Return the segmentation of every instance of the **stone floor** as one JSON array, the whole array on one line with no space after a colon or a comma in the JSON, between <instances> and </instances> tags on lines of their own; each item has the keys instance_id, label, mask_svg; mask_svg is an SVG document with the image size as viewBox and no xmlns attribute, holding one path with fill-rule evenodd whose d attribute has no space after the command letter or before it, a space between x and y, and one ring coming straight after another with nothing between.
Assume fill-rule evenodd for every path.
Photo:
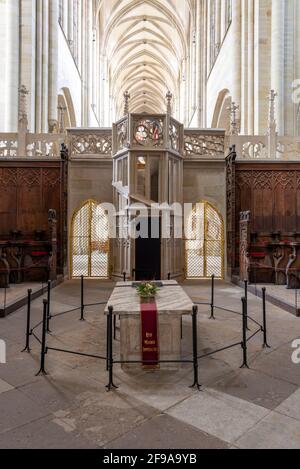
<instances>
[{"instance_id":1,"label":"stone floor","mask_svg":"<svg viewBox=\"0 0 300 469\"><path fill-rule=\"evenodd\" d=\"M7 364L0 364L0 448L103 448L112 449L145 448L149 449L254 448L300 448L300 366L292 363L293 341L300 338L300 319L268 304L269 341L272 348L263 350L261 333L257 335L249 345L249 370L241 370L242 356L240 347L226 351L200 362L200 380L203 386L202 393L188 388L192 381L192 369L188 364L176 372L170 370L147 372L140 369L126 373L116 366L115 380L120 389L110 393L106 393L107 375L103 361L49 351L46 360L47 377L35 377L39 367L39 344L32 340L32 354L20 353L24 343L25 321L25 308L0 321L0 338L7 343ZM102 307L88 307L86 313L86 322L79 322L79 311L51 321L52 332L47 345L99 355L105 354L105 321ZM199 353L207 353L221 347L241 340L241 316L216 310L216 321L209 320L209 307L199 307ZM52 315L79 305L79 282L66 282L54 290L52 300ZM237 287L221 282L217 285L216 304L240 312L242 291ZM86 288L86 301L90 304L108 299L113 287L109 282L89 281ZM205 302L209 297L209 284L185 283L184 288L194 301ZM188 358L191 353L191 320L187 317L184 321L183 355ZM249 312L254 319L261 321L261 300L249 294ZM33 324L41 320L42 298L34 301L32 309ZM251 321L250 328L254 334L256 327ZM115 351L117 356L119 344L115 342Z\"/></svg>"},{"instance_id":2,"label":"stone floor","mask_svg":"<svg viewBox=\"0 0 300 469\"><path fill-rule=\"evenodd\" d=\"M276 300L282 301L286 303L287 305L291 306L291 312L297 316L300 308L300 290L289 289L284 285L264 284L266 285L260 285L256 287L252 285L252 288L260 289L264 286L267 290L268 294Z\"/></svg>"},{"instance_id":3,"label":"stone floor","mask_svg":"<svg viewBox=\"0 0 300 469\"><path fill-rule=\"evenodd\" d=\"M29 283L15 284L11 284L9 288L5 289L0 289L0 308L3 309L8 306L27 296L28 289L31 289L33 293L35 293L40 290L44 287L46 290L47 286L45 282L43 286L41 282L27 282Z\"/></svg>"}]
</instances>

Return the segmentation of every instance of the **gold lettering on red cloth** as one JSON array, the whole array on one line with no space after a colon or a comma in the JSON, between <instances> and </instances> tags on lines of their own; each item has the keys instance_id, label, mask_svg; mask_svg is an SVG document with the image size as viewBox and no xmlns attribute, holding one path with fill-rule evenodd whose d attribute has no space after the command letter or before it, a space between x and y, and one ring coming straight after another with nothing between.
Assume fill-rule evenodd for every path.
<instances>
[{"instance_id":1,"label":"gold lettering on red cloth","mask_svg":"<svg viewBox=\"0 0 300 469\"><path fill-rule=\"evenodd\" d=\"M159 365L159 354L158 331L158 315L157 306L155 301L149 303L141 303L141 322L142 344L142 360L144 368L157 368Z\"/></svg>"}]
</instances>

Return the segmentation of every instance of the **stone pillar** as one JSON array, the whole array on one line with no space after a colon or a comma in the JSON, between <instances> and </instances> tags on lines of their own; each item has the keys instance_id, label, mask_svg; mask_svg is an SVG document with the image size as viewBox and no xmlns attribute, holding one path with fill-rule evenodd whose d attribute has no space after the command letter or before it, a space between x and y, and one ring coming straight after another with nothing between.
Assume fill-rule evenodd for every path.
<instances>
[{"instance_id":1,"label":"stone pillar","mask_svg":"<svg viewBox=\"0 0 300 469\"><path fill-rule=\"evenodd\" d=\"M241 60L241 77L242 81L241 94L241 124L240 128L242 134L247 134L248 126L248 0L242 0L242 14L241 37L241 47L242 51Z\"/></svg>"},{"instance_id":2,"label":"stone pillar","mask_svg":"<svg viewBox=\"0 0 300 469\"><path fill-rule=\"evenodd\" d=\"M232 18L232 26L233 47L231 61L231 65L234 69L233 77L232 94L232 100L238 104L242 103L241 102L241 0L232 0L232 9L233 13Z\"/></svg>"},{"instance_id":3,"label":"stone pillar","mask_svg":"<svg viewBox=\"0 0 300 469\"><path fill-rule=\"evenodd\" d=\"M272 0L272 34L271 57L271 86L278 95L276 103L275 114L277 125L279 135L284 135L284 109L285 91L284 78L285 62L284 58L285 44L285 0Z\"/></svg>"},{"instance_id":4,"label":"stone pillar","mask_svg":"<svg viewBox=\"0 0 300 469\"><path fill-rule=\"evenodd\" d=\"M48 117L49 129L52 133L57 127L57 105L58 83L58 27L59 5L58 0L50 0L49 3L49 88L48 111Z\"/></svg>"},{"instance_id":5,"label":"stone pillar","mask_svg":"<svg viewBox=\"0 0 300 469\"><path fill-rule=\"evenodd\" d=\"M73 0L68 0L68 19L67 17L68 25L68 31L67 36L69 44L71 48L72 51L73 49L73 42L74 38L73 31L73 20L74 22L73 15Z\"/></svg>"},{"instance_id":6,"label":"stone pillar","mask_svg":"<svg viewBox=\"0 0 300 469\"><path fill-rule=\"evenodd\" d=\"M299 22L300 14L300 2L296 0L296 9L295 13L296 29L296 56L295 54L296 62L296 80L300 80L300 20ZM297 109L296 126L296 128L295 135L300 136L300 111L299 86L300 86L298 81L298 84L294 90L298 90L297 95L298 97L298 101L296 98L295 103Z\"/></svg>"},{"instance_id":7,"label":"stone pillar","mask_svg":"<svg viewBox=\"0 0 300 469\"><path fill-rule=\"evenodd\" d=\"M42 132L49 132L48 123L48 108L49 86L49 2L43 2L42 27L42 36L43 40L42 53Z\"/></svg>"},{"instance_id":8,"label":"stone pillar","mask_svg":"<svg viewBox=\"0 0 300 469\"><path fill-rule=\"evenodd\" d=\"M20 84L25 86L29 93L28 98L28 108L27 112L28 118L28 131L35 133L35 121L36 105L35 101L36 95L36 4L37 0L33 0L29 2L21 2L21 9L20 14L22 19L21 23L20 38Z\"/></svg>"},{"instance_id":9,"label":"stone pillar","mask_svg":"<svg viewBox=\"0 0 300 469\"><path fill-rule=\"evenodd\" d=\"M1 70L0 102L2 111L1 124L1 131L10 132L16 132L18 128L18 101L19 79L19 23L20 19L19 0L4 0L0 1L1 27L0 62Z\"/></svg>"},{"instance_id":10,"label":"stone pillar","mask_svg":"<svg viewBox=\"0 0 300 469\"><path fill-rule=\"evenodd\" d=\"M296 4L299 3L299 0L291 0L285 2L285 28L284 35L285 39L284 50L284 62L285 66L284 75L284 90L285 94L284 99L284 131L285 135L292 136L296 135L297 121L297 107L291 98L291 90L294 80L300 78L300 77L297 73L297 59L298 61L296 42L299 38L297 35L297 25L300 21L299 14L297 17L297 8Z\"/></svg>"},{"instance_id":11,"label":"stone pillar","mask_svg":"<svg viewBox=\"0 0 300 469\"><path fill-rule=\"evenodd\" d=\"M42 2L37 2L36 7L36 92L35 115L35 130L37 133L42 131L42 22L43 24L42 17Z\"/></svg>"},{"instance_id":12,"label":"stone pillar","mask_svg":"<svg viewBox=\"0 0 300 469\"><path fill-rule=\"evenodd\" d=\"M254 0L248 0L248 126L247 133L252 136L254 132Z\"/></svg>"},{"instance_id":13,"label":"stone pillar","mask_svg":"<svg viewBox=\"0 0 300 469\"><path fill-rule=\"evenodd\" d=\"M201 0L197 0L196 11L196 70L195 74L196 78L196 125L200 128L202 124L202 80L202 65L203 61L202 59L203 55L202 51L203 47L203 37L201 29L201 23L202 7Z\"/></svg>"},{"instance_id":14,"label":"stone pillar","mask_svg":"<svg viewBox=\"0 0 300 469\"><path fill-rule=\"evenodd\" d=\"M217 50L219 50L221 45L222 40L221 37L221 0L216 0L215 10L216 16L215 15L216 30L216 34L215 38Z\"/></svg>"}]
</instances>

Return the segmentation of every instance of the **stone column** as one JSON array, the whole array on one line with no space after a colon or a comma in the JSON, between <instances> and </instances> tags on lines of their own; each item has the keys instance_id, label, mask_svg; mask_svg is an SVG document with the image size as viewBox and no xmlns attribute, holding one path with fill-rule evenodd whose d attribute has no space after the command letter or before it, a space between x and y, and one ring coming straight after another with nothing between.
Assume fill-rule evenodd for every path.
<instances>
[{"instance_id":1,"label":"stone column","mask_svg":"<svg viewBox=\"0 0 300 469\"><path fill-rule=\"evenodd\" d=\"M247 133L252 136L254 132L254 0L248 0L248 129Z\"/></svg>"},{"instance_id":2,"label":"stone column","mask_svg":"<svg viewBox=\"0 0 300 469\"><path fill-rule=\"evenodd\" d=\"M300 80L300 20L299 22L300 14L300 2L297 0L295 0L296 2L295 23L296 21L296 46L295 44L296 50L296 80ZM297 94L298 98L295 103L297 111L296 126L295 136L300 136L300 101L299 97L300 93L299 92L300 82L298 82L297 88L293 88L298 90Z\"/></svg>"},{"instance_id":3,"label":"stone column","mask_svg":"<svg viewBox=\"0 0 300 469\"><path fill-rule=\"evenodd\" d=\"M29 2L21 2L21 8L20 15L22 19L21 21L20 38L20 84L25 86L29 93L27 102L28 102L27 110L28 120L28 130L31 132L35 132L35 114L36 110L35 106L36 88L36 0L33 0Z\"/></svg>"},{"instance_id":4,"label":"stone column","mask_svg":"<svg viewBox=\"0 0 300 469\"><path fill-rule=\"evenodd\" d=\"M240 128L242 134L247 134L248 126L248 0L242 0L242 13L241 36L241 47L242 51L241 58L241 77L242 81L241 94L241 124Z\"/></svg>"},{"instance_id":5,"label":"stone column","mask_svg":"<svg viewBox=\"0 0 300 469\"><path fill-rule=\"evenodd\" d=\"M2 108L3 117L1 117L1 131L10 132L18 131L18 101L19 79L19 23L20 19L19 0L5 0L0 2L1 24L1 36L2 40L0 46L1 83L0 90L0 101Z\"/></svg>"},{"instance_id":6,"label":"stone column","mask_svg":"<svg viewBox=\"0 0 300 469\"><path fill-rule=\"evenodd\" d=\"M285 135L292 136L296 135L297 121L297 109L291 97L292 93L292 87L294 80L300 78L300 77L297 73L297 61L298 59L296 41L300 39L297 35L297 25L299 25L300 19L299 14L297 17L297 4L300 0L291 0L285 2L285 28L284 35L285 39L284 50L284 62L285 66L284 75L284 90L285 94L284 99L284 131Z\"/></svg>"},{"instance_id":7,"label":"stone column","mask_svg":"<svg viewBox=\"0 0 300 469\"><path fill-rule=\"evenodd\" d=\"M73 49L73 42L74 38L73 31L73 21L74 23L73 14L73 0L68 0L68 19L67 17L68 25L68 32L67 37L72 51Z\"/></svg>"},{"instance_id":8,"label":"stone column","mask_svg":"<svg viewBox=\"0 0 300 469\"><path fill-rule=\"evenodd\" d=\"M35 131L38 133L42 131L42 53L43 55L42 48L43 39L42 32L43 21L42 18L42 2L37 1L36 6L36 71L35 69L36 77L36 91L35 114Z\"/></svg>"},{"instance_id":9,"label":"stone column","mask_svg":"<svg viewBox=\"0 0 300 469\"><path fill-rule=\"evenodd\" d=\"M218 49L220 48L222 40L221 37L221 0L216 0L215 8L216 14L215 18L216 28L216 44Z\"/></svg>"},{"instance_id":10,"label":"stone column","mask_svg":"<svg viewBox=\"0 0 300 469\"><path fill-rule=\"evenodd\" d=\"M233 12L232 19L232 26L233 47L231 61L232 61L231 65L234 70L233 76L232 93L232 100L240 106L241 100L241 0L232 0L232 8Z\"/></svg>"},{"instance_id":11,"label":"stone column","mask_svg":"<svg viewBox=\"0 0 300 469\"><path fill-rule=\"evenodd\" d=\"M284 102L285 94L284 77L285 63L284 59L285 41L285 0L272 0L272 35L271 58L271 86L278 95L276 103L275 113L279 135L284 135Z\"/></svg>"},{"instance_id":12,"label":"stone column","mask_svg":"<svg viewBox=\"0 0 300 469\"><path fill-rule=\"evenodd\" d=\"M48 110L48 114L49 130L54 131L57 126L57 109L58 79L58 27L59 5L58 0L50 0L49 3L49 89Z\"/></svg>"},{"instance_id":13,"label":"stone column","mask_svg":"<svg viewBox=\"0 0 300 469\"><path fill-rule=\"evenodd\" d=\"M43 2L42 27L42 36L43 40L42 51L42 131L47 133L49 131L48 124L48 108L49 86L49 2Z\"/></svg>"},{"instance_id":14,"label":"stone column","mask_svg":"<svg viewBox=\"0 0 300 469\"><path fill-rule=\"evenodd\" d=\"M202 71L201 67L202 63L202 57L203 37L201 33L201 17L202 9L201 0L197 0L196 11L196 70L195 74L196 78L196 123L197 127L201 127L202 101L202 77L201 75Z\"/></svg>"}]
</instances>

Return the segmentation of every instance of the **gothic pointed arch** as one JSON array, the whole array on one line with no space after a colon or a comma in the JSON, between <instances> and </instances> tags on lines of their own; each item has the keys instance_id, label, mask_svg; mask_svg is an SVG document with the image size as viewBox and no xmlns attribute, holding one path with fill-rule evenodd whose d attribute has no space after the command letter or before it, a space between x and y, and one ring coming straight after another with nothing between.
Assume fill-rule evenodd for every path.
<instances>
[{"instance_id":1,"label":"gothic pointed arch","mask_svg":"<svg viewBox=\"0 0 300 469\"><path fill-rule=\"evenodd\" d=\"M225 240L224 221L222 216L218 209L208 201L203 201L193 204L191 211L187 219L185 248L186 258L186 275L187 279L205 279L209 278L213 275L217 278L224 279L225 273Z\"/></svg>"},{"instance_id":2,"label":"gothic pointed arch","mask_svg":"<svg viewBox=\"0 0 300 469\"><path fill-rule=\"evenodd\" d=\"M219 94L217 99L213 116L212 124L212 128L225 129L228 134L230 130L230 107L232 103L232 98L229 90L224 88Z\"/></svg>"},{"instance_id":3,"label":"gothic pointed arch","mask_svg":"<svg viewBox=\"0 0 300 469\"><path fill-rule=\"evenodd\" d=\"M107 279L109 276L109 229L108 216L99 203L92 198L83 202L74 212L71 223L70 244L70 264L71 278L78 278L82 276L89 278L98 278Z\"/></svg>"}]
</instances>

